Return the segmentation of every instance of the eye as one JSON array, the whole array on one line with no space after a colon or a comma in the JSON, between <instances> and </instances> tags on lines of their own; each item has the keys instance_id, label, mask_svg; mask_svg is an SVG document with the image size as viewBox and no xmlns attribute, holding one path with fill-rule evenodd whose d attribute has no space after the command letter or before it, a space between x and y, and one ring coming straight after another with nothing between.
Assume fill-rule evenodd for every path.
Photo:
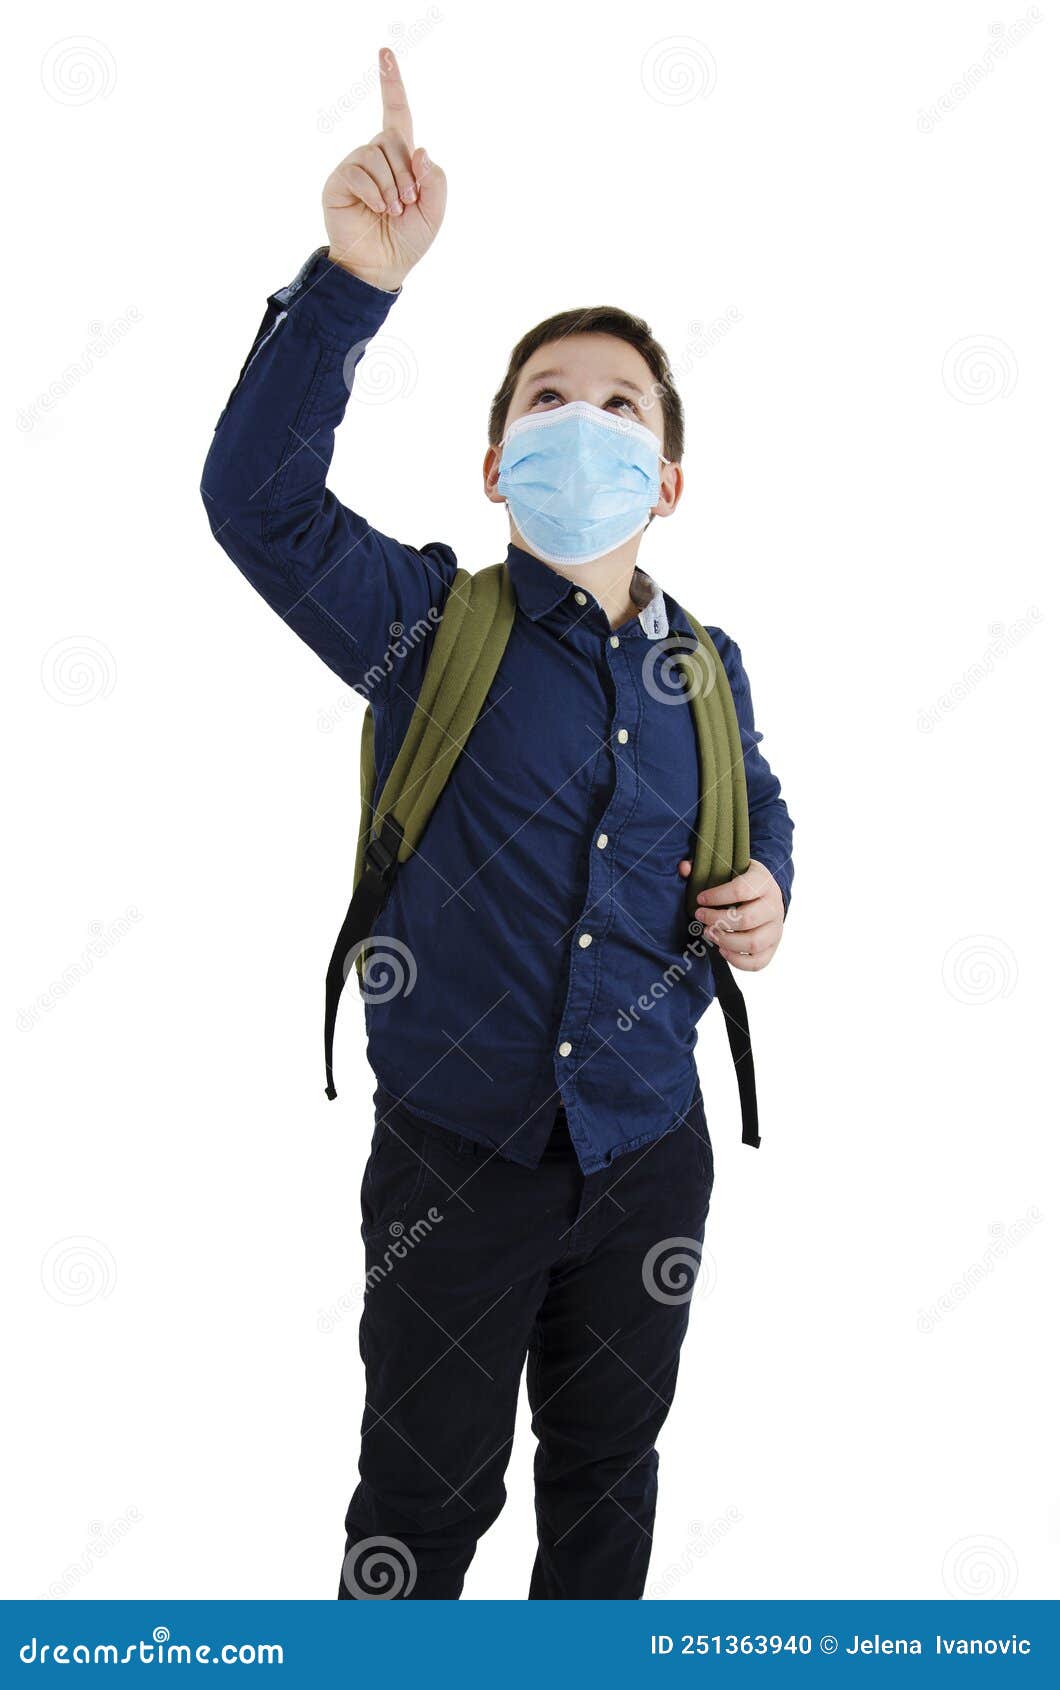
<instances>
[{"instance_id":1,"label":"eye","mask_svg":"<svg viewBox=\"0 0 1060 1690\"><path fill-rule=\"evenodd\" d=\"M607 401L608 405L623 405L635 413L637 409L636 405L627 395L615 394Z\"/></svg>"},{"instance_id":2,"label":"eye","mask_svg":"<svg viewBox=\"0 0 1060 1690\"><path fill-rule=\"evenodd\" d=\"M538 404L543 400L547 400L560 399L561 397L555 390L549 389L543 389L533 397L531 402L532 406Z\"/></svg>"}]
</instances>

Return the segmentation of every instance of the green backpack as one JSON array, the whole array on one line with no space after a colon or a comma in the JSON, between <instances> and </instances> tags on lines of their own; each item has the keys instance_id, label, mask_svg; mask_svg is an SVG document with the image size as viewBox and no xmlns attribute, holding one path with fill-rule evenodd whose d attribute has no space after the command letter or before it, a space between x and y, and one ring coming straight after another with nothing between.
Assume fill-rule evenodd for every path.
<instances>
[{"instance_id":1,"label":"green backpack","mask_svg":"<svg viewBox=\"0 0 1060 1690\"><path fill-rule=\"evenodd\" d=\"M505 562L471 573L461 568L456 572L434 640L412 721L380 793L376 798L372 707L366 710L361 739L361 821L356 854L353 895L333 950L326 977L325 1008L326 1096L334 1099L333 1044L339 1000L351 964L361 979L370 935L399 867L417 848L440 795L477 718L499 666L516 615L515 597ZM698 646L674 652L693 714L700 773L700 792L692 867L685 894L690 933L698 937L703 927L694 917L698 891L724 883L747 870L750 858L750 831L742 742L728 678L712 641L698 622L688 615ZM743 996L725 959L712 947L708 953L738 1080L744 1144L760 1145L753 1059Z\"/></svg>"}]
</instances>

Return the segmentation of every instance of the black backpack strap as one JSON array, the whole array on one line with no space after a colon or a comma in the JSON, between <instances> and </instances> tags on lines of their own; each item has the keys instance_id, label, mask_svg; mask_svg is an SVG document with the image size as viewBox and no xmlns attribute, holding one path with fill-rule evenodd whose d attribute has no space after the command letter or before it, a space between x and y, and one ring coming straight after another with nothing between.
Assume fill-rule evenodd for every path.
<instances>
[{"instance_id":1,"label":"black backpack strap","mask_svg":"<svg viewBox=\"0 0 1060 1690\"><path fill-rule=\"evenodd\" d=\"M382 818L377 837L370 838L365 849L363 870L357 881L347 912L337 937L326 975L324 1042L325 1046L326 1096L333 1101L337 1095L333 1073L333 1045L339 1003L347 976L369 936L386 900L397 866L403 831L390 814Z\"/></svg>"},{"instance_id":2,"label":"black backpack strap","mask_svg":"<svg viewBox=\"0 0 1060 1690\"><path fill-rule=\"evenodd\" d=\"M743 1144L757 1148L761 1145L753 1054L744 996L737 983L728 962L714 946L709 953L717 998L724 1017L728 1042L736 1074L740 1101Z\"/></svg>"}]
</instances>

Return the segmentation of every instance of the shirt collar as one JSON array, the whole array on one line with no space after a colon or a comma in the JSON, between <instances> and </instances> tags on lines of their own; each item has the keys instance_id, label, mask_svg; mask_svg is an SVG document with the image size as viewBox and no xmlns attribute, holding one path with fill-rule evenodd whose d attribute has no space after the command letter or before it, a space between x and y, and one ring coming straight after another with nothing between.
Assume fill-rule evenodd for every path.
<instances>
[{"instance_id":1,"label":"shirt collar","mask_svg":"<svg viewBox=\"0 0 1060 1690\"><path fill-rule=\"evenodd\" d=\"M519 609L535 622L559 604L574 588L574 584L527 551L513 543L508 544L507 563ZM651 596L639 613L638 619L645 635L651 640L666 638L669 632L669 618L664 594L651 577L640 570Z\"/></svg>"}]
</instances>

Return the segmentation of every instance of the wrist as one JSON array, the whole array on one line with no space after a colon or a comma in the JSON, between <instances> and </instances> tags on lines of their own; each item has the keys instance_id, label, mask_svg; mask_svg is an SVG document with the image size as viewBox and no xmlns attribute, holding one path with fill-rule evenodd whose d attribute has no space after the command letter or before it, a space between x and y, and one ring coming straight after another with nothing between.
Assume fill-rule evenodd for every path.
<instances>
[{"instance_id":1,"label":"wrist","mask_svg":"<svg viewBox=\"0 0 1060 1690\"><path fill-rule=\"evenodd\" d=\"M334 248L329 248L327 257L332 264L382 292L396 294L403 284L404 276L380 272L369 274L343 258Z\"/></svg>"}]
</instances>

